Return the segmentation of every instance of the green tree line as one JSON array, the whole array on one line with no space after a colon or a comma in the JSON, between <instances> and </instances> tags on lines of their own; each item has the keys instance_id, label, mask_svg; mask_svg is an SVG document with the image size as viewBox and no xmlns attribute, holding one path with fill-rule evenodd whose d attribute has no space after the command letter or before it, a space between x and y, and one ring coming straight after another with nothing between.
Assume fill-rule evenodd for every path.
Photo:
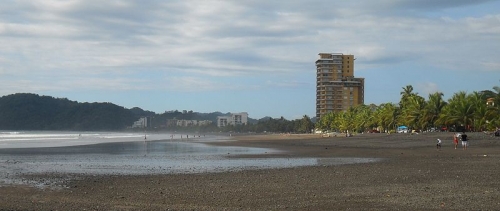
<instances>
[{"instance_id":1,"label":"green tree line","mask_svg":"<svg viewBox=\"0 0 500 211\"><path fill-rule=\"evenodd\" d=\"M443 99L443 94L438 92L427 95L427 99L414 92L413 87L409 84L400 92L401 96L399 104L389 103L385 103L378 105L361 105L349 108L347 111L329 113L321 117L316 124L316 128L325 131L334 131L343 132L347 131L358 132L369 131L375 129L384 132L394 131L398 126L403 125L415 130L427 130L435 128L445 128L452 131L462 130L467 131L491 131L496 129L500 124L500 87L497 86L493 87L493 91L488 90L469 93L462 91L453 94L451 98L447 100ZM489 104L486 103L490 100Z\"/></svg>"},{"instance_id":2,"label":"green tree line","mask_svg":"<svg viewBox=\"0 0 500 211\"><path fill-rule=\"evenodd\" d=\"M306 114L300 119L292 120L288 120L282 117L280 118L268 118L260 120L256 124L238 125L234 125L236 126L231 125L218 129L223 132L234 132L247 133L245 132L262 133L266 132L273 133L311 133L314 128L314 124L310 118Z\"/></svg>"},{"instance_id":3,"label":"green tree line","mask_svg":"<svg viewBox=\"0 0 500 211\"><path fill-rule=\"evenodd\" d=\"M229 125L220 128L216 126L216 121L213 121L211 124L199 126L201 125L185 126L172 126L160 128L150 128L147 130L155 130L178 131L202 133L217 133L221 132L228 133L266 133L264 132L273 133L311 133L314 128L314 124L310 118L306 114L300 119L292 120L288 120L282 117L280 118L264 118L254 123L249 122L243 125ZM153 120L153 125L157 124L161 124L164 120ZM152 119L161 119L158 114ZM136 130L142 130L141 128ZM182 119L182 116L179 117Z\"/></svg>"}]
</instances>

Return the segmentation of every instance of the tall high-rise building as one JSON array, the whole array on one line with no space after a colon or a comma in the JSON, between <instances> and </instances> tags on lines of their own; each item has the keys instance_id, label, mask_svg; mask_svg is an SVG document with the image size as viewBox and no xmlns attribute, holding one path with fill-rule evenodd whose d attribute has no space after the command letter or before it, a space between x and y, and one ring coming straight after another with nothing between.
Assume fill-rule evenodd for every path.
<instances>
[{"instance_id":1,"label":"tall high-rise building","mask_svg":"<svg viewBox=\"0 0 500 211\"><path fill-rule=\"evenodd\" d=\"M319 53L319 58L316 62L317 74L316 101L316 117L321 119L321 116L330 112L340 111L344 111L353 106L364 104L364 78L354 78L354 63L355 59L353 55L345 55L341 53Z\"/></svg>"}]
</instances>

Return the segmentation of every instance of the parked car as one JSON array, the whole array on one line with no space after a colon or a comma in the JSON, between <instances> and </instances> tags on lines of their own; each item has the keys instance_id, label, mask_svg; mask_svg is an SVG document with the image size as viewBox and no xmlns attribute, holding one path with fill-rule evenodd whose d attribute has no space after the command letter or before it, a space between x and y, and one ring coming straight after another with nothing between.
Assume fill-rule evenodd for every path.
<instances>
[{"instance_id":1,"label":"parked car","mask_svg":"<svg viewBox=\"0 0 500 211\"><path fill-rule=\"evenodd\" d=\"M437 128L430 128L430 130L429 128L427 132L437 132L440 130Z\"/></svg>"},{"instance_id":2,"label":"parked car","mask_svg":"<svg viewBox=\"0 0 500 211\"><path fill-rule=\"evenodd\" d=\"M408 133L408 129L400 129L402 130L398 130L397 133Z\"/></svg>"}]
</instances>

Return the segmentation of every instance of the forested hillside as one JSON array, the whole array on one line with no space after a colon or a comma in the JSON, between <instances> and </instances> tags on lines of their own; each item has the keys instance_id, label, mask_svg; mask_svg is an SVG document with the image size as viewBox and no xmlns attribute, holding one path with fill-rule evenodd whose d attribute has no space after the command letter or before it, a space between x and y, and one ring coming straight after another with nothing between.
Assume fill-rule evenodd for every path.
<instances>
[{"instance_id":1,"label":"forested hillside","mask_svg":"<svg viewBox=\"0 0 500 211\"><path fill-rule=\"evenodd\" d=\"M57 98L46 96L40 96L36 94L12 94L0 98L0 130L116 130L123 129L130 125L137 120L137 116L130 110L120 106L110 103L80 103L63 98Z\"/></svg>"},{"instance_id":2,"label":"forested hillside","mask_svg":"<svg viewBox=\"0 0 500 211\"><path fill-rule=\"evenodd\" d=\"M14 94L0 97L0 130L72 130L85 131L120 130L128 128L141 117L150 117L153 127L147 130L179 130L213 132L285 132L309 132L313 128L313 124L307 115L298 120L287 120L283 118L275 119L268 117L257 120L248 118L248 125L230 126L223 128L217 128L216 124L217 116L229 115L229 113L216 112L208 113L201 113L190 111L179 111L177 110L169 111L159 114L136 107L129 109L110 103L81 103L63 98L57 98L24 93L22 94ZM168 119L189 120L209 120L213 122L212 124L203 126L187 127L173 127L167 128L166 123Z\"/></svg>"}]
</instances>

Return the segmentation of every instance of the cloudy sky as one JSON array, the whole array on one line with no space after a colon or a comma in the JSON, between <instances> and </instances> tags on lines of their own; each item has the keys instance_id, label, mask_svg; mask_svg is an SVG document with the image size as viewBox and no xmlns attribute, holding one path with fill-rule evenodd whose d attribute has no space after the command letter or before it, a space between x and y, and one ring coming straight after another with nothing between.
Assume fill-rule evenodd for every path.
<instances>
[{"instance_id":1,"label":"cloudy sky","mask_svg":"<svg viewBox=\"0 0 500 211\"><path fill-rule=\"evenodd\" d=\"M459 91L480 91L500 85L500 1L496 0L307 0L270 1L266 0L241 1L237 0L172 0L168 1L120 0L5 0L0 5L0 95L19 93L33 93L63 98L81 102L111 102L128 108L139 107L159 113L169 110L191 110L199 112L248 112L251 118L272 117L299 118L304 115L315 116L315 62L320 52L352 54L356 57L355 76L365 78L365 104L399 102L402 86L411 85L422 97L437 91L443 92L446 100Z\"/></svg>"}]
</instances>

